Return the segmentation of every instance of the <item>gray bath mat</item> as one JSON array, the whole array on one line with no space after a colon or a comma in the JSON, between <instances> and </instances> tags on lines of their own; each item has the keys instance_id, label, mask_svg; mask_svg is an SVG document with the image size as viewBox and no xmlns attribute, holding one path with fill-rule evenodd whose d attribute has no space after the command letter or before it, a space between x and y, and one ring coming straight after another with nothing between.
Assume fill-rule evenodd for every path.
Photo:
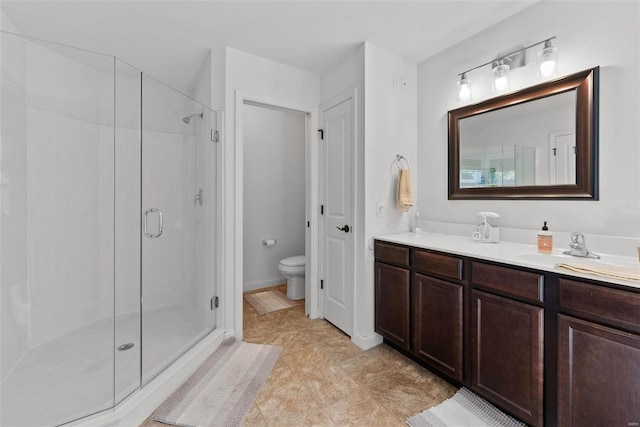
<instances>
[{"instance_id":1,"label":"gray bath mat","mask_svg":"<svg viewBox=\"0 0 640 427\"><path fill-rule=\"evenodd\" d=\"M240 426L281 353L282 347L241 342L230 340L223 343L184 384L165 401L155 412L151 419L157 421L178 426L200 427L209 426Z\"/></svg>"}]
</instances>

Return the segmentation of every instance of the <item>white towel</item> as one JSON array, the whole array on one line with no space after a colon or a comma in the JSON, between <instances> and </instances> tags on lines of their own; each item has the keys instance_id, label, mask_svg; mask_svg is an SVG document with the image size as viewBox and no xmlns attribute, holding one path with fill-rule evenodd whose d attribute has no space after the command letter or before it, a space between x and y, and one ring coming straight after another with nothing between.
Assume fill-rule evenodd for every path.
<instances>
[{"instance_id":1,"label":"white towel","mask_svg":"<svg viewBox=\"0 0 640 427\"><path fill-rule=\"evenodd\" d=\"M400 169L398 178L397 197L397 209L403 212L408 212L413 205L414 204L413 199L411 184L411 177L409 169Z\"/></svg>"}]
</instances>

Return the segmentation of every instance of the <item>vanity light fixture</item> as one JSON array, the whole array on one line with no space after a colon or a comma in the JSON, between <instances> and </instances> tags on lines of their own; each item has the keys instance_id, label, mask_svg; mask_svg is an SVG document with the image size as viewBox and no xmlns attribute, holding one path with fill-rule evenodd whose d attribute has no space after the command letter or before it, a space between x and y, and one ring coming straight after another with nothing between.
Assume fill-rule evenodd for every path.
<instances>
[{"instance_id":1,"label":"vanity light fixture","mask_svg":"<svg viewBox=\"0 0 640 427\"><path fill-rule=\"evenodd\" d=\"M494 92L504 92L509 90L509 77L510 71L527 65L526 56L527 50L538 45L544 44L542 49L537 53L537 74L538 78L545 79L558 74L558 48L552 45L552 40L556 38L555 36L549 38L535 43L477 66L458 74L459 78L458 84L458 93L457 98L459 103L466 103L471 101L472 89L468 75L470 72L491 64L492 74L492 88Z\"/></svg>"}]
</instances>

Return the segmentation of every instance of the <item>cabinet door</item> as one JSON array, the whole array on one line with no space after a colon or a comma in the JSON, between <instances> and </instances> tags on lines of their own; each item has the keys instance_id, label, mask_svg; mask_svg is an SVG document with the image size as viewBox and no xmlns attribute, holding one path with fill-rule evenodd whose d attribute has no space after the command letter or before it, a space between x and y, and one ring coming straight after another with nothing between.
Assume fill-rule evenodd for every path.
<instances>
[{"instance_id":1,"label":"cabinet door","mask_svg":"<svg viewBox=\"0 0 640 427\"><path fill-rule=\"evenodd\" d=\"M413 287L414 309L414 351L417 356L445 374L460 382L462 381L462 311L463 297L462 286L422 275L416 273Z\"/></svg>"},{"instance_id":2,"label":"cabinet door","mask_svg":"<svg viewBox=\"0 0 640 427\"><path fill-rule=\"evenodd\" d=\"M474 290L472 296L472 388L476 391L514 415L529 424L536 426L543 424L543 309L535 306Z\"/></svg>"},{"instance_id":3,"label":"cabinet door","mask_svg":"<svg viewBox=\"0 0 640 427\"><path fill-rule=\"evenodd\" d=\"M640 336L559 314L558 326L559 330L558 341L559 349L558 384L559 400L558 413L560 426L638 426L640 422Z\"/></svg>"},{"instance_id":4,"label":"cabinet door","mask_svg":"<svg viewBox=\"0 0 640 427\"><path fill-rule=\"evenodd\" d=\"M408 351L410 347L410 275L409 270L382 263L376 261L375 266L375 323L376 331L389 341Z\"/></svg>"}]
</instances>

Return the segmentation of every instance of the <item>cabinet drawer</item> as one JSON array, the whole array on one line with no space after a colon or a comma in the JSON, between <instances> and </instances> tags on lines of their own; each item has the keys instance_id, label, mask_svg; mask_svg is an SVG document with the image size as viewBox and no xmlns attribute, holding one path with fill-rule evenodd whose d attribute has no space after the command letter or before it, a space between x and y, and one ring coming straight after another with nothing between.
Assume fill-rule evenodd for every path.
<instances>
[{"instance_id":1,"label":"cabinet drawer","mask_svg":"<svg viewBox=\"0 0 640 427\"><path fill-rule=\"evenodd\" d=\"M507 295L538 303L543 303L543 289L544 277L542 274L523 271L515 269L486 264L477 262L472 262L472 283L487 289L495 290Z\"/></svg>"},{"instance_id":2,"label":"cabinet drawer","mask_svg":"<svg viewBox=\"0 0 640 427\"><path fill-rule=\"evenodd\" d=\"M407 267L409 266L410 259L409 255L410 251L408 247L375 241L375 256L376 260Z\"/></svg>"},{"instance_id":3,"label":"cabinet drawer","mask_svg":"<svg viewBox=\"0 0 640 427\"><path fill-rule=\"evenodd\" d=\"M636 332L640 332L640 294L589 284L583 282L566 279L559 279L559 303L560 307L578 312L585 317L606 322L618 326L625 327Z\"/></svg>"},{"instance_id":4,"label":"cabinet drawer","mask_svg":"<svg viewBox=\"0 0 640 427\"><path fill-rule=\"evenodd\" d=\"M422 250L414 250L413 261L414 267L417 271L428 274L433 274L442 277L459 281L463 281L463 260L458 257L440 254Z\"/></svg>"}]
</instances>

